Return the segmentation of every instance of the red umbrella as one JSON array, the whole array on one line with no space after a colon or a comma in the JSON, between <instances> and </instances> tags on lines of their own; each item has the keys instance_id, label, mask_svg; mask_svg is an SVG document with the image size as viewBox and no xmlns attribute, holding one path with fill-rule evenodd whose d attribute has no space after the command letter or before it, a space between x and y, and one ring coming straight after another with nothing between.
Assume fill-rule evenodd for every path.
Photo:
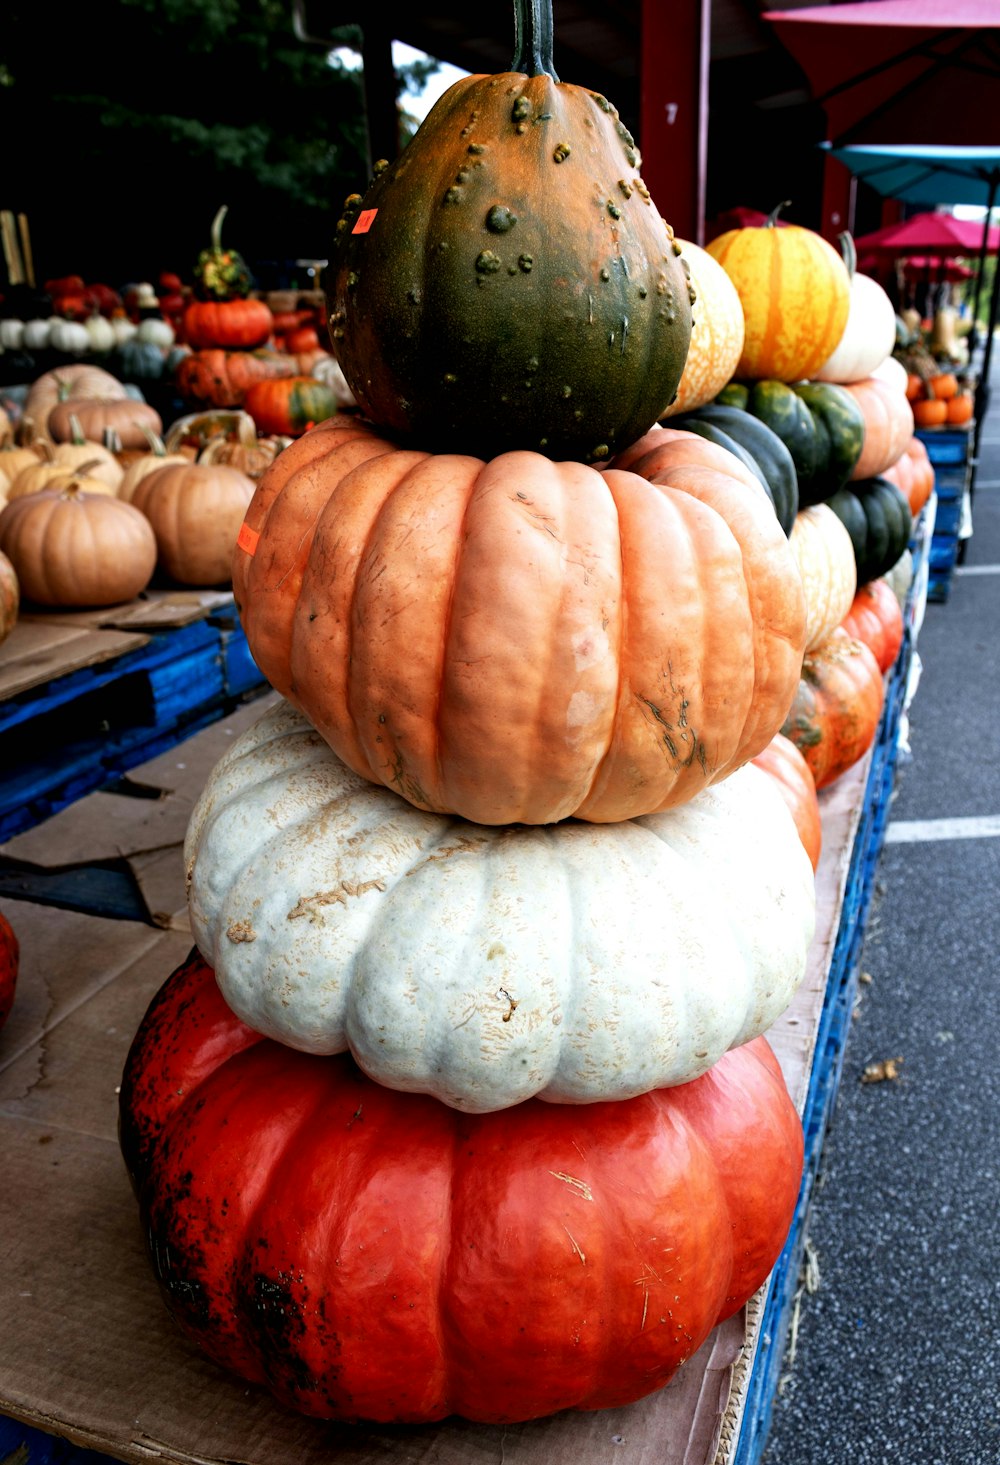
<instances>
[{"instance_id":1,"label":"red umbrella","mask_svg":"<svg viewBox=\"0 0 1000 1465\"><path fill-rule=\"evenodd\" d=\"M779 39L804 71L815 100L826 110L829 137L839 144L847 142L893 143L976 144L984 142L984 120L1000 115L1000 9L994 0L854 0L850 3L763 12Z\"/></svg>"},{"instance_id":2,"label":"red umbrella","mask_svg":"<svg viewBox=\"0 0 1000 1465\"><path fill-rule=\"evenodd\" d=\"M957 255L976 256L982 251L984 230L980 222L960 219L944 213L923 213L855 239L855 246L859 257L875 252L881 255L947 257ZM996 253L1000 247L1000 227L991 226L986 237L986 253Z\"/></svg>"},{"instance_id":3,"label":"red umbrella","mask_svg":"<svg viewBox=\"0 0 1000 1465\"><path fill-rule=\"evenodd\" d=\"M935 259L928 256L915 256L906 258L904 269L908 276L923 274L929 279L933 277L935 281L956 282L971 279L975 276L975 271L958 260L949 258Z\"/></svg>"}]
</instances>

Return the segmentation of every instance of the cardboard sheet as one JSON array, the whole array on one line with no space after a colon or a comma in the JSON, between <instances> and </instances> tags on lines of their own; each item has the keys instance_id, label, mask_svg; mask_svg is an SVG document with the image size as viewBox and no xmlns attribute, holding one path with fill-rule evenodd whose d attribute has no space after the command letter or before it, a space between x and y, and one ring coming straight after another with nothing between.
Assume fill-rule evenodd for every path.
<instances>
[{"instance_id":1,"label":"cardboard sheet","mask_svg":"<svg viewBox=\"0 0 1000 1465\"><path fill-rule=\"evenodd\" d=\"M625 1409L561 1416L503 1428L450 1420L436 1426L396 1428L331 1425L299 1417L216 1367L181 1336L165 1308L144 1252L137 1211L117 1145L117 1086L133 1034L153 993L188 953L180 849L188 811L221 751L267 704L259 700L128 775L137 784L162 791L156 800L96 792L3 849L50 866L115 852L130 861L153 895L150 902L179 921L116 921L2 898L0 905L21 938L22 962L17 1001L0 1039L0 1147L5 1167L0 1196L0 1313L5 1345L0 1356L0 1412L125 1461L244 1462L248 1465L310 1465L324 1461L515 1465L621 1461L625 1465L730 1465L738 1441L740 1413L756 1343L763 1293L713 1334L663 1391ZM812 1048L868 766L866 759L823 797L824 851L818 875L818 926L807 978L792 1005L769 1035L800 1110L808 1087Z\"/></svg>"}]
</instances>

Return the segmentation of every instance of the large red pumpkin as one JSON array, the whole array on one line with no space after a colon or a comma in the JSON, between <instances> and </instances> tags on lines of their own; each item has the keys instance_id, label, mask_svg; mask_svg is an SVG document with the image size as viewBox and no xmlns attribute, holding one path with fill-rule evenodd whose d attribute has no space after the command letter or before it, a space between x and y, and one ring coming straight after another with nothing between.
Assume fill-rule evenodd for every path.
<instances>
[{"instance_id":1,"label":"large red pumpkin","mask_svg":"<svg viewBox=\"0 0 1000 1465\"><path fill-rule=\"evenodd\" d=\"M194 954L155 997L130 1049L120 1092L120 1146L137 1195L152 1264L179 1327L220 1365L269 1390L284 1406L321 1418L417 1423L453 1415L499 1423L627 1404L662 1387L716 1326L748 1300L770 1273L792 1221L802 1171L803 1133L776 1060L762 1037L731 1051L698 1080L633 1099L578 1106L528 1101L501 1113L471 1117L424 1096L396 1092L366 1079L347 1056L309 1056L253 1033L225 1006L210 968Z\"/></svg>"},{"instance_id":2,"label":"large red pumpkin","mask_svg":"<svg viewBox=\"0 0 1000 1465\"><path fill-rule=\"evenodd\" d=\"M489 824L552 822L572 815L604 823L676 806L745 763L774 736L794 692L805 642L805 599L791 550L763 490L703 462L672 462L665 447L646 478L613 466L605 470L522 451L490 460L399 449L356 420L332 418L310 430L280 454L259 482L233 559L233 587L250 650L264 677L305 714L342 760L362 776L395 789L417 806Z\"/></svg>"},{"instance_id":3,"label":"large red pumpkin","mask_svg":"<svg viewBox=\"0 0 1000 1465\"><path fill-rule=\"evenodd\" d=\"M15 932L6 917L0 911L0 1030L7 1021L14 1000L19 970L19 942Z\"/></svg>"}]
</instances>

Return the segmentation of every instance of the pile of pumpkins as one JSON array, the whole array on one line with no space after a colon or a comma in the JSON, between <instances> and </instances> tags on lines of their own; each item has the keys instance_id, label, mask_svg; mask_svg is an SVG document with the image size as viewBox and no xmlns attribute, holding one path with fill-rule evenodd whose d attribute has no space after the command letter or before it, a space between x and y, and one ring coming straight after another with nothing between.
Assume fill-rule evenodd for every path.
<instances>
[{"instance_id":1,"label":"pile of pumpkins","mask_svg":"<svg viewBox=\"0 0 1000 1465\"><path fill-rule=\"evenodd\" d=\"M642 181L636 144L605 97L554 77L550 7L519 0L512 71L460 79L438 102L400 158L344 203L328 287L331 340L358 411L335 412L299 433L258 476L235 538L231 581L252 656L280 698L212 769L191 817L184 853L194 951L155 996L131 1044L120 1089L120 1139L154 1273L181 1331L213 1360L300 1413L327 1419L425 1423L454 1415L498 1424L627 1404L658 1390L765 1283L792 1225L803 1172L803 1129L766 1036L804 980L814 928L822 789L867 751L902 632L899 594L885 580L903 558L920 494L911 408L844 258L816 233L793 225L734 230L702 248L674 237Z\"/></svg>"},{"instance_id":2,"label":"pile of pumpkins","mask_svg":"<svg viewBox=\"0 0 1000 1465\"><path fill-rule=\"evenodd\" d=\"M150 585L156 573L167 583L198 587L227 587L230 583L232 553L239 527L257 483L249 468L259 471L288 440L262 441L252 421L242 414L253 444L253 457L239 459L234 427L205 424L202 450L180 435L177 424L165 434L160 414L102 367L84 365L49 370L30 384L16 433L10 423L0 423L5 438L0 447L0 641L10 634L22 608L102 608L130 602Z\"/></svg>"}]
</instances>

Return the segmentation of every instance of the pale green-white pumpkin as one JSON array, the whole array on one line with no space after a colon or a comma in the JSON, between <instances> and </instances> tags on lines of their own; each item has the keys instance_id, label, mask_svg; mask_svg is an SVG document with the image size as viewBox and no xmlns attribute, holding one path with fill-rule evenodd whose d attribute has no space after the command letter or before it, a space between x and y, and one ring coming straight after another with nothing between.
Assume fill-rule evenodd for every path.
<instances>
[{"instance_id":1,"label":"pale green-white pumpkin","mask_svg":"<svg viewBox=\"0 0 1000 1465\"><path fill-rule=\"evenodd\" d=\"M678 809L605 826L572 820L545 826L484 826L419 809L345 767L299 712L279 702L230 748L211 773L191 817L185 847L192 932L230 1007L253 1029L309 1053L351 1052L369 1077L393 1089L424 1092L467 1112L491 1112L536 1096L565 1104L629 1098L652 1089L686 1082L707 1070L724 1052L766 1030L788 1004L804 976L816 905L813 870L784 801L767 774L749 764Z\"/></svg>"}]
</instances>

